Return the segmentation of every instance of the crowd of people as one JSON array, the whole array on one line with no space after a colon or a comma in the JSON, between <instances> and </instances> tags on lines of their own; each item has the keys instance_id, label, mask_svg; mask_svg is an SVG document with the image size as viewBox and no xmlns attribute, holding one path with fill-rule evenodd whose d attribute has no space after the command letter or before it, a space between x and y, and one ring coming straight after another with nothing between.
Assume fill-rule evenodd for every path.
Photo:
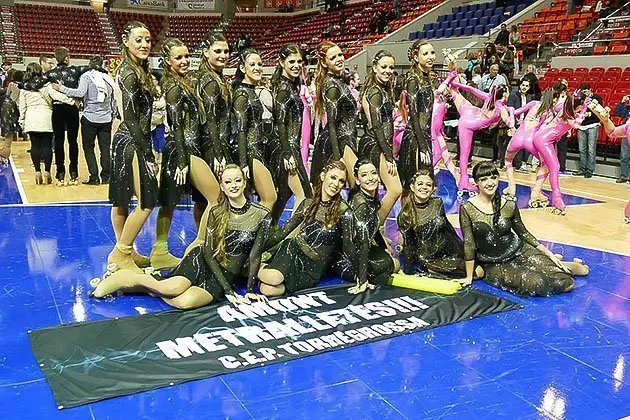
<instances>
[{"instance_id":1,"label":"crowd of people","mask_svg":"<svg viewBox=\"0 0 630 420\"><path fill-rule=\"evenodd\" d=\"M575 95L560 81L536 98L535 81L525 75L511 95L507 83L469 83L448 50L444 52L450 72L441 82L432 70L436 59L434 46L422 39L408 48L409 72L396 78L396 59L385 49L375 54L365 79L358 90L359 77L346 69L343 51L331 41L322 41L315 52L317 67L310 81L306 79L303 50L289 43L278 51L278 64L271 80L264 77L261 55L253 48L241 48L236 75L230 80L223 74L231 51L222 33L209 33L203 42L201 67L193 73L188 47L175 37L163 41L164 70L159 74L148 69L152 35L144 24L131 21L123 30L122 60L113 82L96 57L85 67L70 66L67 49L56 49L57 68L42 71L49 56L27 66L17 107L6 94L2 97L2 135L17 133L19 122L31 139L33 164L43 183L50 183L51 142L54 135L58 183L65 178L62 132L55 129L56 118L69 131L71 180L77 180L76 135L79 126L78 111L73 98L83 98L81 129L90 175L86 183L108 182L116 244L108 257L108 273L92 283L91 295L98 298L120 291L145 291L180 309L191 309L224 299L243 304L313 287L329 272L356 284L348 290L358 294L378 284L395 284L402 280L422 290L422 276L436 276L468 285L477 278L517 294L542 296L571 291L575 276L589 273L582 261L564 262L527 232L516 205L513 162L524 149L541 159L531 204L544 201L541 185L548 176L552 187L551 205L564 214L558 182L558 159L553 147L570 128L588 127L590 115L601 120L611 136L627 137L629 124L615 128L598 98L583 89ZM505 125L505 156L501 155L510 183L505 192L498 191L499 170L493 162L481 162L473 167L471 183L468 167L475 133L501 123ZM169 253L169 227L180 199L189 194L194 202L193 217L199 233L181 259ZM447 218L440 198L436 196L435 167L441 160L454 177L461 196L470 196L460 210L461 240ZM402 208L397 221L401 233L403 269L381 228L394 205L402 197ZM133 243L152 210L157 207L156 239L149 257L137 253ZM446 145L445 124L449 111L458 113L459 168L455 164ZM295 200L290 220L279 226L280 217L290 197ZM97 136L103 159L100 174L92 151ZM501 69L489 57L485 65L496 80ZM122 119L114 136L110 139L112 119ZM246 287L245 295L236 293L241 280ZM144 271L147 266L172 272ZM381 182L386 190L382 199L379 193ZM363 120L363 134L356 127ZM133 197L138 205L130 211ZM342 194L349 187L347 199Z\"/></svg>"}]
</instances>

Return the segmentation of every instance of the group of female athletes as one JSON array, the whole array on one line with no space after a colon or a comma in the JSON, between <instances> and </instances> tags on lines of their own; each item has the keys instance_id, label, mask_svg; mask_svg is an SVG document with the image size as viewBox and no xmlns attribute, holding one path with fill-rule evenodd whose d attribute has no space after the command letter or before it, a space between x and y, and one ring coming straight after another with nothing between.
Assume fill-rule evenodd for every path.
<instances>
[{"instance_id":1,"label":"group of female athletes","mask_svg":"<svg viewBox=\"0 0 630 420\"><path fill-rule=\"evenodd\" d=\"M204 41L202 63L193 78L188 48L179 40L170 38L163 43L164 71L160 90L166 99L169 134L160 169L155 162L150 136L152 102L157 93L147 65L152 36L144 24L131 21L123 31L123 61L116 74L122 94L123 120L113 140L110 198L117 243L108 258L108 273L92 282L91 295L101 298L118 291L141 291L157 296L176 308L190 309L225 299L239 305L313 287L328 273L357 284L348 290L357 294L378 284L395 284L398 278L422 288L423 275L451 279L468 286L476 278L518 294L543 296L572 290L575 276L589 273L582 261L564 262L541 244L525 228L514 200L498 192L499 171L489 162L478 163L471 172L476 185L470 182L467 168L473 132L502 120L514 131L514 116L527 111L527 118L515 134L508 158L528 140L522 132L531 120L538 121L534 131L580 120L573 107L588 105L558 89L549 89L541 102L519 111L505 106L504 88L493 89L488 95L460 83L454 71L440 84L431 69L436 59L433 46L420 40L408 49L411 68L405 79L406 125L399 149L395 154L393 113L396 108L392 82L396 59L387 50L376 53L357 101L344 80L344 57L340 48L327 40L318 45L314 98L305 98L302 79L303 61L299 47L289 44L279 49L278 66L263 94L263 62L256 49L242 50L235 78L229 82L222 73L229 60L228 42L220 33L209 34ZM168 253L167 239L173 212L183 194L193 194L198 235L181 260ZM456 178L459 190L473 192L460 209L461 240L446 217L442 200L435 195L434 167L441 159ZM447 99L451 99L459 111L460 171L453 167L442 130ZM156 242L150 259L135 252L133 242L154 207L159 207ZM397 221L401 237L404 272L382 231L387 216L401 195L403 202ZM303 145L305 119L312 119L318 128L310 166ZM280 227L278 221L290 196L295 197L292 217ZM360 111L366 116L365 134L358 138L356 124ZM461 92L467 92L484 99L483 107L474 107ZM155 268L175 268L166 276L141 270L150 264ZM248 287L244 296L236 292L241 281ZM138 206L129 213L128 208L135 194ZM387 190L382 199L378 194L381 181ZM260 201L250 201L251 189ZM350 185L347 201L341 194Z\"/></svg>"}]
</instances>

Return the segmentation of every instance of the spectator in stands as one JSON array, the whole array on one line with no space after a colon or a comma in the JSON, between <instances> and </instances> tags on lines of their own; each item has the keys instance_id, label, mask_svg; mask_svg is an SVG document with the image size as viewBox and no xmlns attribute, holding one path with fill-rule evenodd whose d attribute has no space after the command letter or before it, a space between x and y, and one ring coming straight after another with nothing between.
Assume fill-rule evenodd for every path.
<instances>
[{"instance_id":1,"label":"spectator in stands","mask_svg":"<svg viewBox=\"0 0 630 420\"><path fill-rule=\"evenodd\" d=\"M481 90L487 93L490 92L491 88L495 86L497 87L502 86L508 86L508 83L506 79L503 75L499 74L499 64L494 64L490 66L490 72L482 77L478 85L479 90Z\"/></svg>"},{"instance_id":2,"label":"spectator in stands","mask_svg":"<svg viewBox=\"0 0 630 420\"><path fill-rule=\"evenodd\" d=\"M386 14L382 11L379 12L378 21L378 33L382 35L385 31L387 24L387 19Z\"/></svg>"},{"instance_id":3,"label":"spectator in stands","mask_svg":"<svg viewBox=\"0 0 630 420\"><path fill-rule=\"evenodd\" d=\"M525 79L521 79L519 86L512 90L511 94L508 98L507 105L515 109L521 108L533 100L531 93L531 88L529 80ZM526 170L527 162L529 158L529 151L522 149L514 156L513 166L519 170ZM515 121L516 127L520 126L526 115L526 113L522 113Z\"/></svg>"},{"instance_id":4,"label":"spectator in stands","mask_svg":"<svg viewBox=\"0 0 630 420\"><path fill-rule=\"evenodd\" d=\"M81 121L81 132L83 149L90 177L82 183L88 185L109 184L110 175L110 152L112 125L113 120L117 113L117 106L114 91L115 82L108 74L102 71L103 58L99 56L93 56L89 62L91 70L80 76L78 89L74 89L58 84L52 84L53 88L60 91L70 97L83 99L83 115ZM98 137L101 167L100 178L99 177L98 166L94 152L95 141Z\"/></svg>"},{"instance_id":5,"label":"spectator in stands","mask_svg":"<svg viewBox=\"0 0 630 420\"><path fill-rule=\"evenodd\" d=\"M528 80L530 84L531 93L534 100L540 100L541 96L541 92L540 85L538 79L536 75L536 67L531 64L527 66L527 70L526 74L521 78L524 80Z\"/></svg>"},{"instance_id":6,"label":"spectator in stands","mask_svg":"<svg viewBox=\"0 0 630 420\"><path fill-rule=\"evenodd\" d=\"M474 52L470 52L466 58L467 60L467 67L465 71L466 76L468 81L472 80L473 74L473 68L478 65L479 61L479 60L477 56Z\"/></svg>"},{"instance_id":7,"label":"spectator in stands","mask_svg":"<svg viewBox=\"0 0 630 420\"><path fill-rule=\"evenodd\" d=\"M393 3L395 15L395 19L400 19L402 15L402 0L393 0Z\"/></svg>"},{"instance_id":8,"label":"spectator in stands","mask_svg":"<svg viewBox=\"0 0 630 420\"><path fill-rule=\"evenodd\" d=\"M616 182L619 183L628 182L630 179L629 175L630 159L630 148L629 139L627 138L622 138L620 154L620 176ZM619 104L617 104L614 110L614 115L622 118L624 124L626 123L630 117L630 95L625 95Z\"/></svg>"},{"instance_id":9,"label":"spectator in stands","mask_svg":"<svg viewBox=\"0 0 630 420\"><path fill-rule=\"evenodd\" d=\"M517 25L512 25L511 28L509 36L509 44L514 46L514 47L518 49L522 45L521 36Z\"/></svg>"},{"instance_id":10,"label":"spectator in stands","mask_svg":"<svg viewBox=\"0 0 630 420\"><path fill-rule=\"evenodd\" d=\"M1 87L5 89L6 90L9 84L10 82L11 84L13 70L12 67L12 63L6 60L2 63L2 68L4 76Z\"/></svg>"},{"instance_id":11,"label":"spectator in stands","mask_svg":"<svg viewBox=\"0 0 630 420\"><path fill-rule=\"evenodd\" d=\"M487 73L491 64L492 57L496 57L497 53L495 43L487 43L483 53L481 61L482 69L482 74Z\"/></svg>"},{"instance_id":12,"label":"spectator in stands","mask_svg":"<svg viewBox=\"0 0 630 420\"><path fill-rule=\"evenodd\" d=\"M45 54L40 55L39 59L39 63L42 68L43 72L46 73L54 69L55 68L57 64L55 59L53 55L45 53Z\"/></svg>"},{"instance_id":13,"label":"spectator in stands","mask_svg":"<svg viewBox=\"0 0 630 420\"><path fill-rule=\"evenodd\" d=\"M500 73L503 74L508 81L512 79L512 77L514 70L514 53L506 46L498 44L497 49L498 57L500 58L499 67Z\"/></svg>"},{"instance_id":14,"label":"spectator in stands","mask_svg":"<svg viewBox=\"0 0 630 420\"><path fill-rule=\"evenodd\" d=\"M482 74L481 67L480 65L477 65L473 68L472 73L472 77L471 82L477 89L482 78Z\"/></svg>"},{"instance_id":15,"label":"spectator in stands","mask_svg":"<svg viewBox=\"0 0 630 420\"><path fill-rule=\"evenodd\" d=\"M599 118L589 110L586 112L584 120L578 129L578 141L580 156L580 174L587 178L592 177L596 163L596 147L598 139L600 124ZM598 95L593 93L589 83L582 83L579 89L580 93L585 96L597 100L603 106L602 98Z\"/></svg>"},{"instance_id":16,"label":"spectator in stands","mask_svg":"<svg viewBox=\"0 0 630 420\"><path fill-rule=\"evenodd\" d=\"M501 24L499 33L498 33L496 38L494 44L499 45L507 46L509 44L510 34L506 27L506 24Z\"/></svg>"}]
</instances>

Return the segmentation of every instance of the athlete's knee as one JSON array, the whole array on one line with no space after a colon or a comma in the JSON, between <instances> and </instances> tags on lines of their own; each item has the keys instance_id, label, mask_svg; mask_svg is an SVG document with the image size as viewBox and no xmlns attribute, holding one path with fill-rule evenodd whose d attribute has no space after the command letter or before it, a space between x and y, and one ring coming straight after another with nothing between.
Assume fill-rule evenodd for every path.
<instances>
[{"instance_id":1,"label":"athlete's knee","mask_svg":"<svg viewBox=\"0 0 630 420\"><path fill-rule=\"evenodd\" d=\"M285 291L285 287L281 284L277 286L273 286L262 283L260 285L260 289L261 293L268 297L279 296L283 295Z\"/></svg>"},{"instance_id":2,"label":"athlete's knee","mask_svg":"<svg viewBox=\"0 0 630 420\"><path fill-rule=\"evenodd\" d=\"M264 268L259 271L258 277L261 282L261 285L264 284L271 286L277 286L283 283L284 278L281 272L277 270L273 269Z\"/></svg>"}]
</instances>

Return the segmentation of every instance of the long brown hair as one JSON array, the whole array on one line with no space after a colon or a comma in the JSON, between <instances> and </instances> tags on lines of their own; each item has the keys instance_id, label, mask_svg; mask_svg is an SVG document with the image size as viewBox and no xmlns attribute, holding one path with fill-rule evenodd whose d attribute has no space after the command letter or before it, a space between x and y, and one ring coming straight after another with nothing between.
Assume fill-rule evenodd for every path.
<instances>
[{"instance_id":1,"label":"long brown hair","mask_svg":"<svg viewBox=\"0 0 630 420\"><path fill-rule=\"evenodd\" d=\"M121 62L119 66L123 63L127 64L137 76L141 86L144 90L157 97L159 94L153 82L149 66L149 60L143 60L139 65L134 61L129 52L129 50L123 43L121 46L123 60ZM124 28L121 35L123 40L129 40L132 30L138 28L149 30L145 24L137 21L130 21Z\"/></svg>"},{"instance_id":2,"label":"long brown hair","mask_svg":"<svg viewBox=\"0 0 630 420\"><path fill-rule=\"evenodd\" d=\"M220 262L224 262L227 261L227 254L225 238L229 222L230 214L230 207L228 198L222 190L220 189L217 203L210 211L213 217L212 217L210 237L214 246L213 258ZM240 167L234 164L228 164L222 174L222 175L229 169L237 169L245 181L244 175Z\"/></svg>"},{"instance_id":3,"label":"long brown hair","mask_svg":"<svg viewBox=\"0 0 630 420\"><path fill-rule=\"evenodd\" d=\"M323 182L319 176L314 187L313 198L305 211L305 216L304 221L306 222L314 220L316 216L318 208L321 202ZM340 192L332 199L333 203L329 206L324 221L325 228L331 228L339 221L341 214L341 208L342 198ZM330 171L334 169L341 170L347 175L347 169L344 163L340 161L332 161L325 166L321 172L325 176Z\"/></svg>"},{"instance_id":4,"label":"long brown hair","mask_svg":"<svg viewBox=\"0 0 630 420\"><path fill-rule=\"evenodd\" d=\"M425 39L420 40L416 40L408 49L408 57L411 67L408 73L408 77L411 76L415 77L422 81L430 83L437 77L432 71L427 74L423 72L419 69L419 62L417 58L420 48L426 45L430 45L432 44Z\"/></svg>"},{"instance_id":5,"label":"long brown hair","mask_svg":"<svg viewBox=\"0 0 630 420\"><path fill-rule=\"evenodd\" d=\"M316 88L315 109L315 116L321 118L324 114L324 94L323 90L324 84L328 75L328 69L326 65L326 55L328 50L338 46L334 43L326 40L319 44L316 51L317 63L315 81Z\"/></svg>"},{"instance_id":6,"label":"long brown hair","mask_svg":"<svg viewBox=\"0 0 630 420\"><path fill-rule=\"evenodd\" d=\"M231 84L222 78L222 74L218 74L209 64L207 58L204 54L198 71L199 76L206 74L209 74L220 86L222 95L226 102L230 102L231 92ZM223 34L219 32L209 32L200 45L201 48L204 52L212 47L212 45L218 42L227 42L227 40Z\"/></svg>"},{"instance_id":7,"label":"long brown hair","mask_svg":"<svg viewBox=\"0 0 630 420\"><path fill-rule=\"evenodd\" d=\"M194 91L191 80L189 75L183 77L172 70L171 66L166 63L166 59L170 57L171 52L173 48L186 46L182 41L176 38L167 38L163 43L161 52L164 59L164 75L160 82L164 92L164 87L169 83L176 83L191 94L194 94Z\"/></svg>"},{"instance_id":8,"label":"long brown hair","mask_svg":"<svg viewBox=\"0 0 630 420\"><path fill-rule=\"evenodd\" d=\"M372 67L366 76L362 87L360 93L360 97L362 101L365 95L365 94L370 88L379 83L376 79L375 69L378 63L381 59L385 57L389 57L395 60L394 56L391 52L384 50L379 50L375 55L372 61ZM384 87L391 100L394 101L393 80L395 81L395 79L392 75L392 77L387 83Z\"/></svg>"},{"instance_id":9,"label":"long brown hair","mask_svg":"<svg viewBox=\"0 0 630 420\"><path fill-rule=\"evenodd\" d=\"M419 218L416 206L414 203L415 197L412 192L402 199L402 207L398 219L399 228L402 230L407 230L417 226ZM434 188L436 187L435 182L435 178L433 170L424 169L420 169L411 177L410 186L414 183L419 176L428 176L434 182Z\"/></svg>"}]
</instances>

